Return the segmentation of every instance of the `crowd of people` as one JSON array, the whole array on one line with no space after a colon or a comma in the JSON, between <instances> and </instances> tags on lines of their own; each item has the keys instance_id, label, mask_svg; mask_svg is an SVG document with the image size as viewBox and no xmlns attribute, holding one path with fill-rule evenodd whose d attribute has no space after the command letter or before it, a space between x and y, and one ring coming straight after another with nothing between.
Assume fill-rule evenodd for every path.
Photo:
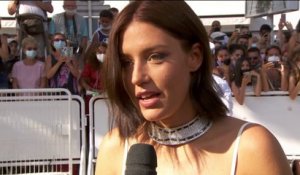
<instances>
[{"instance_id":1,"label":"crowd of people","mask_svg":"<svg viewBox=\"0 0 300 175\"><path fill-rule=\"evenodd\" d=\"M1 34L0 63L0 89L19 89L50 88L67 88L73 94L87 96L88 100L91 96L103 93L103 84L101 76L101 69L105 56L108 40L109 32L114 18L118 13L118 9L113 7L109 9L102 10L99 14L98 27L90 41L88 35L88 26L83 16L76 12L77 8L77 2L65 0L63 3L64 12L55 14L51 18L47 18L47 12L52 14L53 8L51 0L35 1L27 1L11 0L8 5L8 14L16 16L18 35L8 38L8 35ZM28 28L26 20L30 20L37 15L41 17L43 24L43 31L39 32L33 33Z\"/></svg>"},{"instance_id":2,"label":"crowd of people","mask_svg":"<svg viewBox=\"0 0 300 175\"><path fill-rule=\"evenodd\" d=\"M227 81L237 102L243 104L245 99L245 95L247 92L251 92L258 97L262 92L273 91L288 91L291 99L294 100L300 91L300 78L299 74L300 66L299 56L300 50L300 19L294 30L290 22L286 21L281 18L278 25L279 30L276 32L275 37L270 35L273 29L269 24L263 24L260 28L259 35L255 35L249 30L248 26L242 26L235 31L232 32L230 36L221 31L221 21L214 21L211 26L210 36L213 56L215 61L213 71L214 74L219 76Z\"/></svg>"}]
</instances>

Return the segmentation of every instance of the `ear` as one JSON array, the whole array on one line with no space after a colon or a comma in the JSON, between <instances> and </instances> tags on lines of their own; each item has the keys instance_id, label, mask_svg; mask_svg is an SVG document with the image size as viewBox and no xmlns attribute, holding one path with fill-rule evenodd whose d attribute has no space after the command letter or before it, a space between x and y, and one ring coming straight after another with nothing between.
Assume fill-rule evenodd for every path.
<instances>
[{"instance_id":1,"label":"ear","mask_svg":"<svg viewBox=\"0 0 300 175\"><path fill-rule=\"evenodd\" d=\"M190 69L191 72L193 72L197 70L202 64L203 58L201 46L199 43L195 43L192 47L190 51L190 54L188 60L188 65Z\"/></svg>"}]
</instances>

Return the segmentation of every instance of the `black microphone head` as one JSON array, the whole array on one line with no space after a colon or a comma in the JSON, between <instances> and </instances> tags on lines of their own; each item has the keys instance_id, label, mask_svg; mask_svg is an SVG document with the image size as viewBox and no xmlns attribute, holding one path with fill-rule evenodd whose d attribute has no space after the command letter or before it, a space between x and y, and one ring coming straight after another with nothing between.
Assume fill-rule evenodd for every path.
<instances>
[{"instance_id":1,"label":"black microphone head","mask_svg":"<svg viewBox=\"0 0 300 175\"><path fill-rule=\"evenodd\" d=\"M125 175L156 175L157 159L155 150L153 146L148 144L135 144L130 147L130 148L128 152L126 163L126 168Z\"/></svg>"}]
</instances>

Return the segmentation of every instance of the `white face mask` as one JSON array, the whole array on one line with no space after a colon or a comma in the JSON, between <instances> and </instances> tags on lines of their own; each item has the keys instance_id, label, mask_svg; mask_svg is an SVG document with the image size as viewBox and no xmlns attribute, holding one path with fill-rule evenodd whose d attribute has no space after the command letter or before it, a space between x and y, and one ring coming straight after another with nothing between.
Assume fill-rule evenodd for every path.
<instances>
[{"instance_id":1,"label":"white face mask","mask_svg":"<svg viewBox=\"0 0 300 175\"><path fill-rule=\"evenodd\" d=\"M25 53L26 57L30 59L34 59L37 55L37 51L35 50L26 50Z\"/></svg>"},{"instance_id":2,"label":"white face mask","mask_svg":"<svg viewBox=\"0 0 300 175\"><path fill-rule=\"evenodd\" d=\"M71 10L67 9L65 9L65 13L68 15L72 16L78 11L75 9Z\"/></svg>"},{"instance_id":3,"label":"white face mask","mask_svg":"<svg viewBox=\"0 0 300 175\"><path fill-rule=\"evenodd\" d=\"M105 57L105 54L103 54L97 53L96 56L99 62L103 62Z\"/></svg>"}]
</instances>

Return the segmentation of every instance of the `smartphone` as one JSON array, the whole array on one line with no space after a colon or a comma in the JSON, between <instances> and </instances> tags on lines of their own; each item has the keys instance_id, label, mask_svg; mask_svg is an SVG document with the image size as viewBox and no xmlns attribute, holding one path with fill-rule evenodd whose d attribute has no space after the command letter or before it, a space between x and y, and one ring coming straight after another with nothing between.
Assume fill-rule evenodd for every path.
<instances>
[{"instance_id":1,"label":"smartphone","mask_svg":"<svg viewBox=\"0 0 300 175\"><path fill-rule=\"evenodd\" d=\"M250 76L251 75L251 71L246 71L248 72L244 72L243 75L246 76L246 75Z\"/></svg>"},{"instance_id":2,"label":"smartphone","mask_svg":"<svg viewBox=\"0 0 300 175\"><path fill-rule=\"evenodd\" d=\"M285 23L286 21L286 14L282 13L284 14L281 14L281 20L280 18L281 22Z\"/></svg>"},{"instance_id":3,"label":"smartphone","mask_svg":"<svg viewBox=\"0 0 300 175\"><path fill-rule=\"evenodd\" d=\"M64 47L62 50L62 55L66 57L73 57L73 47Z\"/></svg>"}]
</instances>

